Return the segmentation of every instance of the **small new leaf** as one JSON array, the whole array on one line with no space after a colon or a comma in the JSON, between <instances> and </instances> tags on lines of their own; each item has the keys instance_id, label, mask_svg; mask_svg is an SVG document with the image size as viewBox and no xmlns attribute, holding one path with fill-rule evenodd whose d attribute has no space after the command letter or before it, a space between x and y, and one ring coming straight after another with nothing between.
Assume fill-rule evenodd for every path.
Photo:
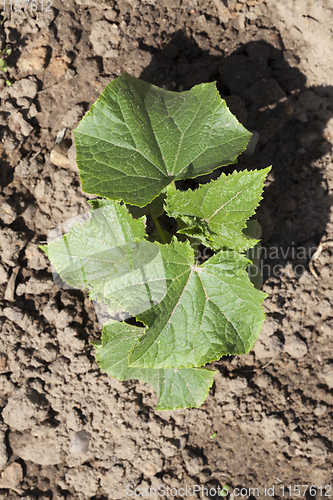
<instances>
[{"instance_id":1,"label":"small new leaf","mask_svg":"<svg viewBox=\"0 0 333 500\"><path fill-rule=\"evenodd\" d=\"M204 245L216 251L223 248L242 251L254 246L259 240L246 236L243 232L247 221L254 213L260 201L265 179L271 168L261 170L236 172L227 176L223 174L217 180L201 186L197 190L181 192L169 185L167 193L166 209L170 217L181 218L186 227L179 230L179 233L198 238Z\"/></svg>"}]
</instances>

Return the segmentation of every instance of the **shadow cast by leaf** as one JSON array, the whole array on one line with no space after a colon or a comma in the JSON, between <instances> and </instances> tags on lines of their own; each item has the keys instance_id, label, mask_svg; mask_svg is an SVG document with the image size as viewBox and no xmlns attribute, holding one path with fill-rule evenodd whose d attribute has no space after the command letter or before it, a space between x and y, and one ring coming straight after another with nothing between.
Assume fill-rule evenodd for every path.
<instances>
[{"instance_id":1,"label":"shadow cast by leaf","mask_svg":"<svg viewBox=\"0 0 333 500\"><path fill-rule=\"evenodd\" d=\"M333 87L327 86L307 87L305 75L297 68L289 64L283 42L276 41L275 45L262 39L241 45L229 56L217 56L201 49L195 41L189 38L181 30L169 35L169 43L163 48L150 47L141 43L141 48L153 54L151 62L140 75L141 79L169 90L189 90L193 85L216 80L219 92L240 122L252 132L256 131L259 135L259 141L253 154L243 154L236 165L221 168L199 179L182 181L181 189L193 189L222 173L230 173L235 170L261 169L273 164L272 170L268 177L263 199L256 215L262 227L262 243L267 249L273 246L279 249L282 256L278 263L285 267L289 259L282 258L292 246L318 245L324 234L328 222L332 198L318 165L325 164L325 155L330 152L332 146L326 127L333 114L332 98ZM270 273L264 269L264 280Z\"/></svg>"}]
</instances>

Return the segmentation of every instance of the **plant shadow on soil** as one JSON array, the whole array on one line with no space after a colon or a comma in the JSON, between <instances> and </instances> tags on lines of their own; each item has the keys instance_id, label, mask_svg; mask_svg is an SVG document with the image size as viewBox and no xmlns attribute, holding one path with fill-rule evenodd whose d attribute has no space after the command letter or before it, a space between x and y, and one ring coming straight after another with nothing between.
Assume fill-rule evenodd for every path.
<instances>
[{"instance_id":1,"label":"plant shadow on soil","mask_svg":"<svg viewBox=\"0 0 333 500\"><path fill-rule=\"evenodd\" d=\"M333 108L331 102L333 87L327 86L306 87L306 78L297 67L292 67L286 59L282 43L280 49L264 40L255 41L242 45L227 57L211 55L181 31L177 31L169 37L169 42L164 48L158 49L142 44L140 48L152 54L151 64L141 72L140 79L172 91L188 90L195 85L215 80L221 97L225 99L231 111L246 128L259 133L259 141L253 154L240 156L237 164L221 168L206 176L184 182L182 188L194 188L219 176L221 172L230 173L235 169L260 169L272 165L261 203L256 215L262 227L262 268L264 280L285 271L287 262L291 262L294 275L299 278L308 267L310 259L320 241L324 237L332 200L318 167L331 147L325 136L325 126L333 114Z\"/></svg>"}]
</instances>

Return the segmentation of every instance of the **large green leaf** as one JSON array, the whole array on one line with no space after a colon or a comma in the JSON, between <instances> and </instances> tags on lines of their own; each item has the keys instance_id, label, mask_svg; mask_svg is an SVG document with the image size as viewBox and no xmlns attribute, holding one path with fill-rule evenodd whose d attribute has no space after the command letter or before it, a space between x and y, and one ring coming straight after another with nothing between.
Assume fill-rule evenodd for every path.
<instances>
[{"instance_id":1,"label":"large green leaf","mask_svg":"<svg viewBox=\"0 0 333 500\"><path fill-rule=\"evenodd\" d=\"M243 230L246 226L246 222L254 213L260 201L265 179L271 168L261 170L236 172L227 176L223 174L216 180L201 186L197 190L181 192L169 186L167 190L166 208L168 213L171 217L180 218L186 227L179 230L179 232L197 238L206 246L216 250L227 248L240 251L253 247L258 240L245 235Z\"/></svg>"},{"instance_id":2,"label":"large green leaf","mask_svg":"<svg viewBox=\"0 0 333 500\"><path fill-rule=\"evenodd\" d=\"M83 190L89 193L97 194L110 199L121 199L126 203L143 207L154 199L172 180L193 178L211 172L217 167L234 163L239 155L246 147L251 135L228 110L225 101L221 99L214 83L207 83L195 86L190 91L180 92L171 92L154 86L124 73L108 85L74 132L78 164Z\"/></svg>"},{"instance_id":3,"label":"large green leaf","mask_svg":"<svg viewBox=\"0 0 333 500\"><path fill-rule=\"evenodd\" d=\"M180 243L174 238L170 245L159 245L164 266L167 284L167 291L163 300L149 310L138 315L137 318L149 327L131 353L130 360L130 367L159 368L180 368L199 367L228 354L246 354L253 346L258 337L265 317L261 303L267 295L255 289L248 277L246 269L250 261L244 256L236 252L228 251L220 251L201 266L194 265L194 255L189 243Z\"/></svg>"},{"instance_id":4,"label":"large green leaf","mask_svg":"<svg viewBox=\"0 0 333 500\"><path fill-rule=\"evenodd\" d=\"M41 248L45 251L59 275L67 284L77 288L88 288L90 299L103 300L111 311L122 309L132 316L149 308L160 301L166 293L166 284L163 263L158 246L145 240L145 230L144 217L134 221L125 205L113 201L103 200L91 200L93 209L90 213L90 220L82 224L75 224L64 237Z\"/></svg>"},{"instance_id":5,"label":"large green leaf","mask_svg":"<svg viewBox=\"0 0 333 500\"><path fill-rule=\"evenodd\" d=\"M175 369L151 369L129 368L128 361L129 352L142 334L143 328L139 328L125 323L120 323L112 320L104 325L101 343L94 343L96 350L96 355L100 368L111 376L120 380L138 379L151 384L153 388L159 396L157 410L170 410L193 407L199 407L207 397L209 390L213 383L213 379L215 371L203 368Z\"/></svg>"}]
</instances>

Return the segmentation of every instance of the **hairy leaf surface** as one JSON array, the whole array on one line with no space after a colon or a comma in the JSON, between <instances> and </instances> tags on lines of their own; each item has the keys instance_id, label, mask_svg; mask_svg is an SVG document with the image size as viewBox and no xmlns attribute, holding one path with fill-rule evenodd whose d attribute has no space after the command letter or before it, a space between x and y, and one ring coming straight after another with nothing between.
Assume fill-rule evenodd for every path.
<instances>
[{"instance_id":1,"label":"hairy leaf surface","mask_svg":"<svg viewBox=\"0 0 333 500\"><path fill-rule=\"evenodd\" d=\"M154 86L124 73L109 84L74 131L77 159L83 191L142 207L152 201L172 180L193 178L210 172L219 166L235 163L238 155L244 151L251 135L237 120L231 113L217 91L215 83L205 83L183 92L171 92Z\"/></svg>"}]
</instances>

